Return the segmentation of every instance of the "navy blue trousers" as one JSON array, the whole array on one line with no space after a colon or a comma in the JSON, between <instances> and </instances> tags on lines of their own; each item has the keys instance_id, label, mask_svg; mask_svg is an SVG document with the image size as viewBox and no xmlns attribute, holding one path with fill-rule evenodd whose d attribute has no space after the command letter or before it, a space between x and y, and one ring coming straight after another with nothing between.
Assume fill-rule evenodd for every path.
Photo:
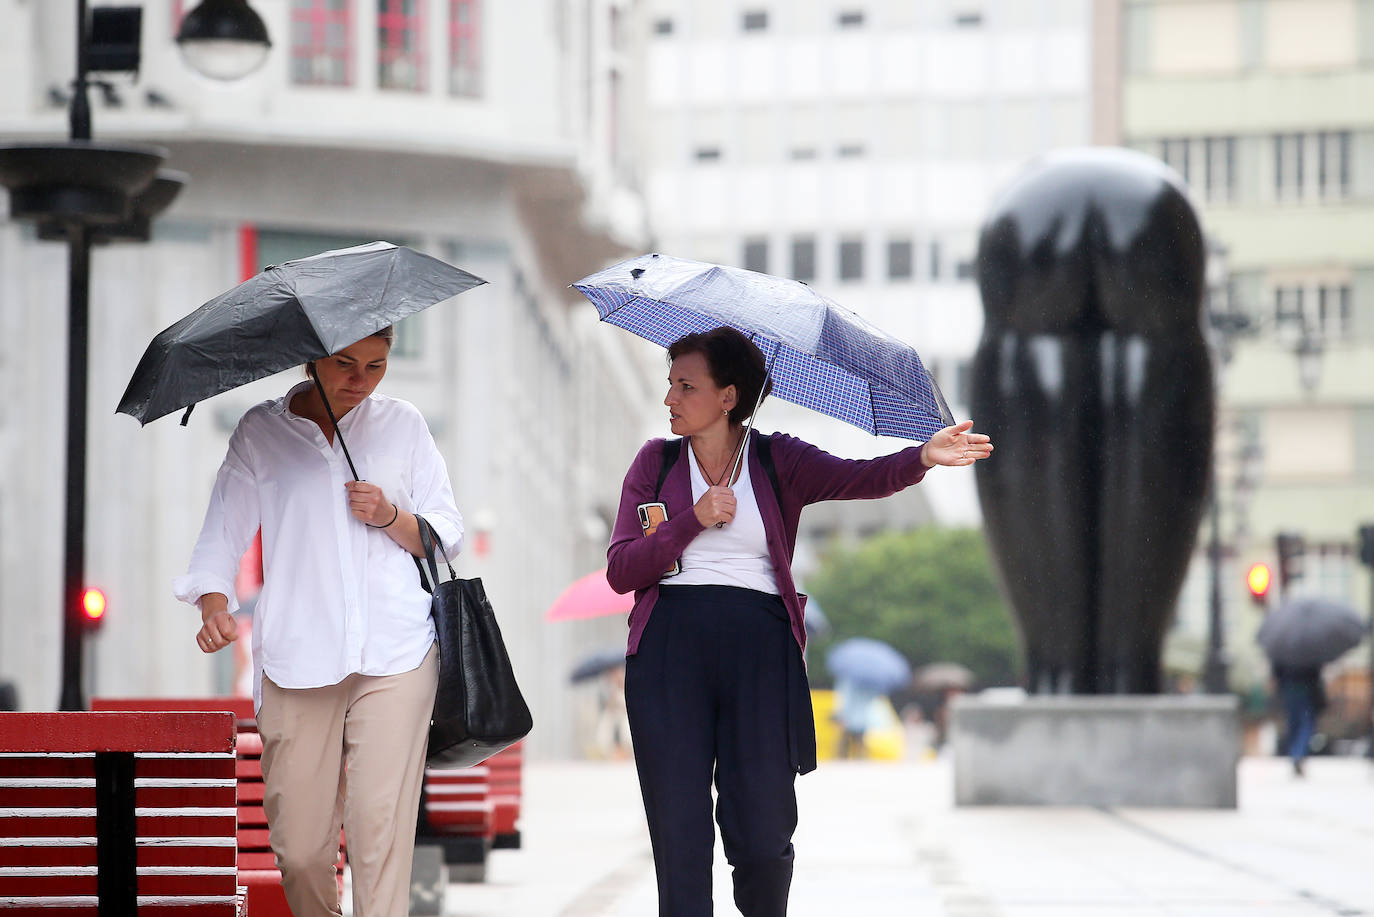
<instances>
[{"instance_id":1,"label":"navy blue trousers","mask_svg":"<svg viewBox=\"0 0 1374 917\"><path fill-rule=\"evenodd\" d=\"M791 839L797 823L794 717L802 715L788 689L805 683L800 654L779 597L729 586L663 586L636 653L627 660L625 692L635 757L655 860L660 917L705 917L712 914L712 782L717 794L716 815L727 860L733 868L734 900L744 917L782 917L786 914L794 857Z\"/></svg>"}]
</instances>

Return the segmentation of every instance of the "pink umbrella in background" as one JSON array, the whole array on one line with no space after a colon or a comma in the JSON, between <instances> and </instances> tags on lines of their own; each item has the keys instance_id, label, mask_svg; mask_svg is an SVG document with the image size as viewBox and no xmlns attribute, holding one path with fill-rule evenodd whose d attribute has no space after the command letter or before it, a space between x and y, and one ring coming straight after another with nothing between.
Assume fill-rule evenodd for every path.
<instances>
[{"instance_id":1,"label":"pink umbrella in background","mask_svg":"<svg viewBox=\"0 0 1374 917\"><path fill-rule=\"evenodd\" d=\"M620 595L612 590L606 579L606 569L602 568L577 580L568 586L544 615L547 621L574 620L617 614L628 614L633 605L633 594Z\"/></svg>"}]
</instances>

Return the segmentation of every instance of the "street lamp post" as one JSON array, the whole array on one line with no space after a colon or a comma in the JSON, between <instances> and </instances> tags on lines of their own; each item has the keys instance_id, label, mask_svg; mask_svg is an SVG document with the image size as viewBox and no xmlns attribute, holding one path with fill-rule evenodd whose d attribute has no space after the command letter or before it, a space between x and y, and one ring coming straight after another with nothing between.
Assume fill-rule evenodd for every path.
<instances>
[{"instance_id":1,"label":"street lamp post","mask_svg":"<svg viewBox=\"0 0 1374 917\"><path fill-rule=\"evenodd\" d=\"M40 240L65 240L68 246L68 371L62 614L63 629L60 710L83 710L83 629L81 609L84 575L90 260L92 244L119 241L147 241L153 217L172 202L185 180L185 174L157 168L168 156L163 148L134 144L113 145L93 143L88 92L91 69L107 72L137 71L139 62L138 36L142 10L136 7L102 7L96 12L104 33L94 37L87 0L76 0L76 64L70 104L68 143L0 144L0 182L10 190L10 218L37 221ZM266 48L269 44L260 20L247 37L228 29L228 37ZM209 0L204 6L228 6L236 17L247 7L246 0L225 3ZM218 10L202 17L202 28L213 30Z\"/></svg>"}]
</instances>

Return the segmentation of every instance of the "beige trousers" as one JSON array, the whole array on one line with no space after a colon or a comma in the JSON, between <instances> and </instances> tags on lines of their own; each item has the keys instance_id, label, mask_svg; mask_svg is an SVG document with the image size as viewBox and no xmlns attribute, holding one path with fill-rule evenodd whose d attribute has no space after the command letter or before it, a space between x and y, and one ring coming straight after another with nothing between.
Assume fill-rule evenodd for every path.
<instances>
[{"instance_id":1,"label":"beige trousers","mask_svg":"<svg viewBox=\"0 0 1374 917\"><path fill-rule=\"evenodd\" d=\"M341 908L335 874L340 826L344 830L351 873L355 917L407 917L411 867L427 739L438 674L437 648L433 648L414 671L388 676L350 675L337 685L310 689L282 689L264 676L258 726L263 742L264 807L272 846L282 876L285 895L294 917L340 917Z\"/></svg>"}]
</instances>

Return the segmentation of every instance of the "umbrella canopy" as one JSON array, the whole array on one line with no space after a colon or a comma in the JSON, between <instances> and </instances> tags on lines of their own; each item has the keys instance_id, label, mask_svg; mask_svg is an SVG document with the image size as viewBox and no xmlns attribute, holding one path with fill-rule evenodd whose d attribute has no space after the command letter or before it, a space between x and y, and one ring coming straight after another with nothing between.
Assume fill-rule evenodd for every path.
<instances>
[{"instance_id":1,"label":"umbrella canopy","mask_svg":"<svg viewBox=\"0 0 1374 917\"><path fill-rule=\"evenodd\" d=\"M403 318L486 282L472 274L410 249L384 242L376 242L275 265L206 303L156 336L144 353L116 410L146 423L220 393L338 351Z\"/></svg>"},{"instance_id":2,"label":"umbrella canopy","mask_svg":"<svg viewBox=\"0 0 1374 917\"><path fill-rule=\"evenodd\" d=\"M595 273L572 284L596 306L601 319L666 347L684 335L728 325L751 337L769 360L774 395L877 434L924 440L954 421L945 400L914 349L799 282L756 272L648 253Z\"/></svg>"},{"instance_id":3,"label":"umbrella canopy","mask_svg":"<svg viewBox=\"0 0 1374 917\"><path fill-rule=\"evenodd\" d=\"M544 614L547 621L574 620L617 614L628 614L633 606L634 599L633 594L619 594L613 591L606 580L606 568L602 568L577 580L567 587Z\"/></svg>"},{"instance_id":4,"label":"umbrella canopy","mask_svg":"<svg viewBox=\"0 0 1374 917\"><path fill-rule=\"evenodd\" d=\"M1256 637L1274 664L1298 668L1313 668L1327 664L1358 644L1362 640L1368 629L1364 621L1348 606L1327 599L1315 597L1301 597L1286 600L1265 618Z\"/></svg>"},{"instance_id":5,"label":"umbrella canopy","mask_svg":"<svg viewBox=\"0 0 1374 917\"><path fill-rule=\"evenodd\" d=\"M954 689L963 690L968 689L974 682L974 673L967 667L955 662L937 662L922 666L915 671L913 682L915 689L933 691Z\"/></svg>"},{"instance_id":6,"label":"umbrella canopy","mask_svg":"<svg viewBox=\"0 0 1374 917\"><path fill-rule=\"evenodd\" d=\"M835 646L827 653L826 662L831 673L836 678L879 693L886 693L907 684L911 677L910 665L902 655L887 643L871 638L858 637L845 640Z\"/></svg>"},{"instance_id":7,"label":"umbrella canopy","mask_svg":"<svg viewBox=\"0 0 1374 917\"><path fill-rule=\"evenodd\" d=\"M570 682L577 683L594 678L613 668L625 666L626 650L624 644L613 647L609 647L598 650L582 658L573 669L570 675Z\"/></svg>"}]
</instances>

